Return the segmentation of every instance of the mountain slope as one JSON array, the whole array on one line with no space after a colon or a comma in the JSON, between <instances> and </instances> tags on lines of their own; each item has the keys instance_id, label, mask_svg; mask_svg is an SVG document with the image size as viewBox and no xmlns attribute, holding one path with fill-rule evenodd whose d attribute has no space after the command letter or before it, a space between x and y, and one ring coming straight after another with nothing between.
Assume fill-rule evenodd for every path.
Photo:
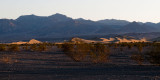
<instances>
[{"instance_id":1,"label":"mountain slope","mask_svg":"<svg viewBox=\"0 0 160 80\"><path fill-rule=\"evenodd\" d=\"M12 36L16 36L16 35L22 38L24 37L29 38L34 37L38 38L45 37L63 37L77 35L81 35L96 34L95 32L100 29L106 27L108 27L109 30L113 30L109 28L111 27L105 26L107 25L102 24L89 20L81 20L73 19L61 14L57 14L46 17L42 17L34 15L29 15L21 16L15 20L0 20L0 25L1 33L0 35L4 37L4 38L8 38ZM1 34L4 33L3 35Z\"/></svg>"},{"instance_id":2,"label":"mountain slope","mask_svg":"<svg viewBox=\"0 0 160 80\"><path fill-rule=\"evenodd\" d=\"M0 19L0 40L19 40L35 38L60 38L78 36L97 35L101 35L125 33L141 33L156 32L160 31L160 28L158 27L160 23L158 24L150 23L146 23L134 22L130 23L129 21L121 20L117 20L113 19L109 20L108 19L104 20L96 21L81 19L83 18L77 19L73 19L62 14L56 13L58 14L56 14L49 16L44 16L28 15L24 15L14 20L8 19Z\"/></svg>"},{"instance_id":3,"label":"mountain slope","mask_svg":"<svg viewBox=\"0 0 160 80\"><path fill-rule=\"evenodd\" d=\"M126 25L130 23L129 21L122 20L110 19L106 19L104 20L100 20L96 22L102 23L108 25L117 25L122 26Z\"/></svg>"},{"instance_id":4,"label":"mountain slope","mask_svg":"<svg viewBox=\"0 0 160 80\"><path fill-rule=\"evenodd\" d=\"M133 22L121 28L120 31L122 33L141 33L154 32L155 31L156 32L157 31L156 28L143 24L140 24L136 22Z\"/></svg>"}]
</instances>

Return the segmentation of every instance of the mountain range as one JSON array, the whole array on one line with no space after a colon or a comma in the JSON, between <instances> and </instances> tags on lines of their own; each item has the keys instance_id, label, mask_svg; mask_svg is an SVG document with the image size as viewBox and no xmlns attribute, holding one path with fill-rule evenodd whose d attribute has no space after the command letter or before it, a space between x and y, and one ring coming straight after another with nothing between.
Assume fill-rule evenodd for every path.
<instances>
[{"instance_id":1,"label":"mountain range","mask_svg":"<svg viewBox=\"0 0 160 80\"><path fill-rule=\"evenodd\" d=\"M124 20L108 19L96 21L88 20L82 19L84 18L75 19L68 17L65 15L57 13L58 14L56 14L49 16L43 16L29 15L25 15L21 16L16 19L0 19L0 41L3 42L21 40L25 40L35 38L42 38L40 39L47 38L63 38L79 36L85 36L94 35L96 36L114 34L126 34L130 33L137 34L144 33L142 34L149 33L154 33L152 32L160 33L160 23L155 23L149 22L145 23L139 22L131 22ZM158 37L160 36L160 35L155 36Z\"/></svg>"}]
</instances>

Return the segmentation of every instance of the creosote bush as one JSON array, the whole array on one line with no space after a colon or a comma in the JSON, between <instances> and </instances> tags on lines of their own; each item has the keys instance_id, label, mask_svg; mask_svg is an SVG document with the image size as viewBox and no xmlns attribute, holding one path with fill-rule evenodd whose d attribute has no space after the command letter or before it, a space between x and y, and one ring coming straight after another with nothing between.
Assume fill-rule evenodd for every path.
<instances>
[{"instance_id":1,"label":"creosote bush","mask_svg":"<svg viewBox=\"0 0 160 80\"><path fill-rule=\"evenodd\" d=\"M23 50L25 51L29 51L30 45L28 44L23 44L21 45Z\"/></svg>"},{"instance_id":2,"label":"creosote bush","mask_svg":"<svg viewBox=\"0 0 160 80\"><path fill-rule=\"evenodd\" d=\"M41 45L40 43L37 49L39 51L47 51L47 44L43 43Z\"/></svg>"},{"instance_id":3,"label":"creosote bush","mask_svg":"<svg viewBox=\"0 0 160 80\"><path fill-rule=\"evenodd\" d=\"M66 52L66 54L76 61L80 61L86 56L88 49L87 51L88 48L86 44L82 44L74 43L76 44L73 43L65 42L62 46L64 52Z\"/></svg>"},{"instance_id":4,"label":"creosote bush","mask_svg":"<svg viewBox=\"0 0 160 80\"><path fill-rule=\"evenodd\" d=\"M143 47L143 46L140 42L137 46L139 53L142 53Z\"/></svg>"},{"instance_id":5,"label":"creosote bush","mask_svg":"<svg viewBox=\"0 0 160 80\"><path fill-rule=\"evenodd\" d=\"M128 49L132 49L134 45L131 41L131 43L128 43Z\"/></svg>"},{"instance_id":6,"label":"creosote bush","mask_svg":"<svg viewBox=\"0 0 160 80\"><path fill-rule=\"evenodd\" d=\"M62 45L63 51L73 59L76 61L82 61L86 60L88 61L90 60L95 63L107 62L108 60L109 53L109 49L103 44L99 43L93 44L81 43L83 42L79 43L75 43L67 42Z\"/></svg>"},{"instance_id":7,"label":"creosote bush","mask_svg":"<svg viewBox=\"0 0 160 80\"><path fill-rule=\"evenodd\" d=\"M6 51L7 49L5 44L0 44L0 51Z\"/></svg>"},{"instance_id":8,"label":"creosote bush","mask_svg":"<svg viewBox=\"0 0 160 80\"><path fill-rule=\"evenodd\" d=\"M20 49L19 45L15 44L12 44L7 47L9 47L8 50L11 51L15 52L20 51Z\"/></svg>"},{"instance_id":9,"label":"creosote bush","mask_svg":"<svg viewBox=\"0 0 160 80\"><path fill-rule=\"evenodd\" d=\"M95 43L97 44L93 44L95 45L91 47L91 49L90 54L92 55L90 55L93 62L96 63L100 63L107 62L109 58L110 52L109 48L105 46L106 45L99 43Z\"/></svg>"},{"instance_id":10,"label":"creosote bush","mask_svg":"<svg viewBox=\"0 0 160 80\"><path fill-rule=\"evenodd\" d=\"M66 42L64 43L60 46L57 47L61 47L63 50L63 51L68 53L73 52L74 48L74 44L70 42Z\"/></svg>"},{"instance_id":11,"label":"creosote bush","mask_svg":"<svg viewBox=\"0 0 160 80\"><path fill-rule=\"evenodd\" d=\"M103 63L109 61L109 57L112 51L116 53L115 54L119 55L119 54L123 53L119 51L124 51L123 52L124 54L128 52L134 53L137 53L131 55L131 59L135 60L138 64L142 65L144 61L147 61L151 63L152 64L156 65L160 65L160 43L155 43L157 42L151 43L138 42L128 43L109 43L105 44L101 43L90 43L90 44L82 42L75 43L71 42L66 42L62 44L47 43L35 44L25 44L21 45L9 44L0 44L0 50L3 54L6 50L6 52L28 51L34 51L41 52L52 51L50 50L55 49L54 47L56 46L61 49L58 51L63 50L63 52L74 60L77 61L87 61L95 63Z\"/></svg>"},{"instance_id":12,"label":"creosote bush","mask_svg":"<svg viewBox=\"0 0 160 80\"><path fill-rule=\"evenodd\" d=\"M143 54L138 53L136 54L132 54L131 59L135 60L139 65L142 65L145 59Z\"/></svg>"},{"instance_id":13,"label":"creosote bush","mask_svg":"<svg viewBox=\"0 0 160 80\"><path fill-rule=\"evenodd\" d=\"M156 65L160 65L160 46L154 45L150 51L146 53L146 57L149 62Z\"/></svg>"},{"instance_id":14,"label":"creosote bush","mask_svg":"<svg viewBox=\"0 0 160 80\"><path fill-rule=\"evenodd\" d=\"M75 44L75 45L74 49L72 53L74 60L79 61L83 60L87 55L89 52L89 45L84 43L80 44Z\"/></svg>"},{"instance_id":15,"label":"creosote bush","mask_svg":"<svg viewBox=\"0 0 160 80\"><path fill-rule=\"evenodd\" d=\"M30 45L30 50L33 51L37 51L38 44L37 46L37 44L34 44Z\"/></svg>"}]
</instances>

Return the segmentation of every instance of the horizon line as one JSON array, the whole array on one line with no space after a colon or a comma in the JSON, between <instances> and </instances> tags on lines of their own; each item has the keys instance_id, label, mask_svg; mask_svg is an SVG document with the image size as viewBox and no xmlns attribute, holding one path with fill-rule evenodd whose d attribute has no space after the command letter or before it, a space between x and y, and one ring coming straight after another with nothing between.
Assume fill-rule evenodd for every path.
<instances>
[{"instance_id":1,"label":"horizon line","mask_svg":"<svg viewBox=\"0 0 160 80\"><path fill-rule=\"evenodd\" d=\"M25 14L21 15L16 18L0 18L0 19L4 19L15 20L22 16L27 16L32 15L40 17L46 17L53 16L53 15L58 14L64 15L65 16L69 18L76 19L81 19L94 21L97 22L95 21L106 20L122 20L130 22L134 22L147 23L153 23L157 24L160 23L160 21L158 22L147 21L143 21L129 20L122 19L110 18L98 19L96 20L83 18L82 17L76 18L71 17L64 14L59 13L55 13L55 14L51 14L51 15L47 16L38 15L34 14Z\"/></svg>"}]
</instances>

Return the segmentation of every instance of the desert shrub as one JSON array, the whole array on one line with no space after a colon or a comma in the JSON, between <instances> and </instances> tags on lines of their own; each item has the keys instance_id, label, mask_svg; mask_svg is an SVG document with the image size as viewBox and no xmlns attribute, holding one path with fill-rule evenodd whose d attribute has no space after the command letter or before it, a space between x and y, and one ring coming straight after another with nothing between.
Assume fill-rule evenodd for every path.
<instances>
[{"instance_id":1,"label":"desert shrub","mask_svg":"<svg viewBox=\"0 0 160 80\"><path fill-rule=\"evenodd\" d=\"M80 43L82 44L76 44L74 48L72 53L71 53L74 60L76 61L80 61L85 59L85 58L88 54L90 50L89 45L84 43Z\"/></svg>"},{"instance_id":2,"label":"desert shrub","mask_svg":"<svg viewBox=\"0 0 160 80\"><path fill-rule=\"evenodd\" d=\"M122 47L126 47L128 44L129 43L123 42L119 42L121 43L117 43Z\"/></svg>"},{"instance_id":3,"label":"desert shrub","mask_svg":"<svg viewBox=\"0 0 160 80\"><path fill-rule=\"evenodd\" d=\"M124 43L119 42L118 45L121 52L124 51L124 47L128 46L127 45L127 43L122 42Z\"/></svg>"},{"instance_id":4,"label":"desert shrub","mask_svg":"<svg viewBox=\"0 0 160 80\"><path fill-rule=\"evenodd\" d=\"M66 54L74 60L76 61L74 57L75 53L74 55L75 51L75 44L74 44L70 42L66 42L64 43L60 46L58 47L61 47L63 51L64 53L65 51L65 55Z\"/></svg>"},{"instance_id":5,"label":"desert shrub","mask_svg":"<svg viewBox=\"0 0 160 80\"><path fill-rule=\"evenodd\" d=\"M110 52L109 48L104 45L105 44L98 43L96 44L95 45L91 47L90 56L91 56L91 60L95 63L100 63L107 62L109 58L109 52Z\"/></svg>"},{"instance_id":6,"label":"desert shrub","mask_svg":"<svg viewBox=\"0 0 160 80\"><path fill-rule=\"evenodd\" d=\"M50 47L50 49L54 46L56 45L53 43L46 43L46 47L47 45L49 49Z\"/></svg>"},{"instance_id":7,"label":"desert shrub","mask_svg":"<svg viewBox=\"0 0 160 80\"><path fill-rule=\"evenodd\" d=\"M153 47L152 48L152 49L146 53L146 57L149 62L156 65L160 65L160 46L155 46Z\"/></svg>"},{"instance_id":8,"label":"desert shrub","mask_svg":"<svg viewBox=\"0 0 160 80\"><path fill-rule=\"evenodd\" d=\"M19 61L16 59L14 59L8 56L3 56L1 60L3 62L7 64L11 64L16 63Z\"/></svg>"},{"instance_id":9,"label":"desert shrub","mask_svg":"<svg viewBox=\"0 0 160 80\"><path fill-rule=\"evenodd\" d=\"M6 45L4 44L0 44L0 51L6 51Z\"/></svg>"},{"instance_id":10,"label":"desert shrub","mask_svg":"<svg viewBox=\"0 0 160 80\"><path fill-rule=\"evenodd\" d=\"M66 43L62 44L62 48L65 53L74 60L77 61L83 61L85 60L90 61L90 60L95 63L105 62L108 61L108 55L109 51L108 46L107 48L104 44L98 43L94 44L80 43L76 43L72 44L74 43L64 42Z\"/></svg>"},{"instance_id":11,"label":"desert shrub","mask_svg":"<svg viewBox=\"0 0 160 80\"><path fill-rule=\"evenodd\" d=\"M134 43L128 43L127 47L128 45L128 49L132 49L134 45L132 44Z\"/></svg>"},{"instance_id":12,"label":"desert shrub","mask_svg":"<svg viewBox=\"0 0 160 80\"><path fill-rule=\"evenodd\" d=\"M114 46L115 43L108 43L108 47L110 47Z\"/></svg>"},{"instance_id":13,"label":"desert shrub","mask_svg":"<svg viewBox=\"0 0 160 80\"><path fill-rule=\"evenodd\" d=\"M2 57L2 61L8 64L9 63L13 60L9 57Z\"/></svg>"},{"instance_id":14,"label":"desert shrub","mask_svg":"<svg viewBox=\"0 0 160 80\"><path fill-rule=\"evenodd\" d=\"M38 44L37 46L37 44L34 44L30 45L30 50L33 51L37 51Z\"/></svg>"},{"instance_id":15,"label":"desert shrub","mask_svg":"<svg viewBox=\"0 0 160 80\"><path fill-rule=\"evenodd\" d=\"M143 46L140 42L137 46L137 48L140 54L141 52L142 54L143 48Z\"/></svg>"},{"instance_id":16,"label":"desert shrub","mask_svg":"<svg viewBox=\"0 0 160 80\"><path fill-rule=\"evenodd\" d=\"M58 44L54 45L58 47L56 48L64 48L65 47L64 44ZM65 44L66 44L66 43L65 42Z\"/></svg>"},{"instance_id":17,"label":"desert shrub","mask_svg":"<svg viewBox=\"0 0 160 80\"><path fill-rule=\"evenodd\" d=\"M122 46L120 46L120 51L122 52L124 50Z\"/></svg>"},{"instance_id":18,"label":"desert shrub","mask_svg":"<svg viewBox=\"0 0 160 80\"><path fill-rule=\"evenodd\" d=\"M60 46L62 47L62 48L64 52L68 55L73 59L76 61L81 61L85 58L89 51L89 45L84 43L74 43L74 44L70 42L66 42Z\"/></svg>"},{"instance_id":19,"label":"desert shrub","mask_svg":"<svg viewBox=\"0 0 160 80\"><path fill-rule=\"evenodd\" d=\"M23 46L23 50L26 51L30 50L29 49L29 44L23 44L25 45L21 45Z\"/></svg>"},{"instance_id":20,"label":"desert shrub","mask_svg":"<svg viewBox=\"0 0 160 80\"><path fill-rule=\"evenodd\" d=\"M138 53L136 54L132 54L131 59L135 60L139 65L142 65L144 61L144 59L145 59L143 54Z\"/></svg>"},{"instance_id":21,"label":"desert shrub","mask_svg":"<svg viewBox=\"0 0 160 80\"><path fill-rule=\"evenodd\" d=\"M41 43L43 44L39 44L39 46L37 48L38 51L46 51L47 49L47 44L45 43Z\"/></svg>"},{"instance_id":22,"label":"desert shrub","mask_svg":"<svg viewBox=\"0 0 160 80\"><path fill-rule=\"evenodd\" d=\"M115 43L114 45L114 49L117 49L118 48L118 44Z\"/></svg>"},{"instance_id":23,"label":"desert shrub","mask_svg":"<svg viewBox=\"0 0 160 80\"><path fill-rule=\"evenodd\" d=\"M68 53L73 52L74 48L74 44L69 42L66 42L62 44L61 47L62 48L64 52Z\"/></svg>"},{"instance_id":24,"label":"desert shrub","mask_svg":"<svg viewBox=\"0 0 160 80\"><path fill-rule=\"evenodd\" d=\"M20 49L19 45L15 44L10 45L8 47L10 48L7 50L15 52L20 51Z\"/></svg>"}]
</instances>

